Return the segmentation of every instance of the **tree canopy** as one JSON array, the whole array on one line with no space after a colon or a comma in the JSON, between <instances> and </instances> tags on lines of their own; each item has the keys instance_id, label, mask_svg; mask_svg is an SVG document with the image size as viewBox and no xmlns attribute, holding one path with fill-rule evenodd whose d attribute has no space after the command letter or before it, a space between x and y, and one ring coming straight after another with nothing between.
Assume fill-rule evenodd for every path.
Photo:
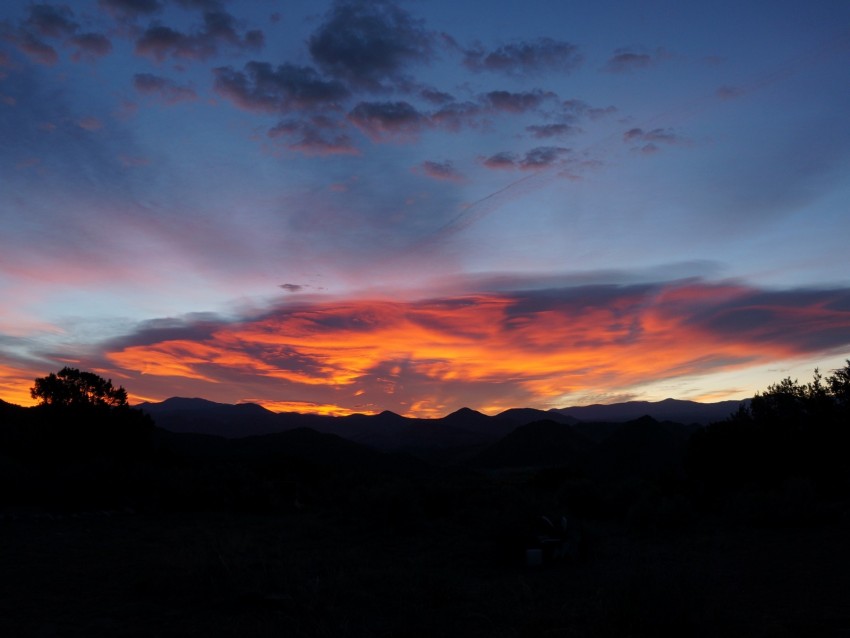
<instances>
[{"instance_id":1,"label":"tree canopy","mask_svg":"<svg viewBox=\"0 0 850 638\"><path fill-rule=\"evenodd\" d=\"M758 393L727 420L712 424L694 434L690 442L689 463L691 476L705 482L710 488L720 492L755 484L774 486L790 478L814 479L823 492L841 492L850 488L850 468L846 461L850 445L850 359L845 366L824 376L816 370L811 382L805 384L787 377Z\"/></svg>"},{"instance_id":2,"label":"tree canopy","mask_svg":"<svg viewBox=\"0 0 850 638\"><path fill-rule=\"evenodd\" d=\"M127 392L122 386L114 387L111 379L107 380L92 372L81 371L75 368L64 367L57 373L51 373L45 377L36 378L30 392L32 398L39 399L42 405L61 407L102 407L119 408L128 406Z\"/></svg>"}]
</instances>

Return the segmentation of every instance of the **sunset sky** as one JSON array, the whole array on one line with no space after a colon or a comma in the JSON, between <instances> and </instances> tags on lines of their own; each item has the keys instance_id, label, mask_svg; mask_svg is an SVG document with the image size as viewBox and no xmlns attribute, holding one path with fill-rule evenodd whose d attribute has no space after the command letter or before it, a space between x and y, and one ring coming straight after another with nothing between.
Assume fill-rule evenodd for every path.
<instances>
[{"instance_id":1,"label":"sunset sky","mask_svg":"<svg viewBox=\"0 0 850 638\"><path fill-rule=\"evenodd\" d=\"M67 365L97 372L128 388L132 403L185 395L232 403L251 400L274 410L343 414L386 410L430 418L467 406L489 413L520 406L543 408L669 397L707 401L745 398L786 376L808 381L815 367L832 370L850 358L850 7L846 0L741 2L504 0L403 1L78 0L45 4L6 0L0 11L0 399L29 406L32 380Z\"/></svg>"}]
</instances>

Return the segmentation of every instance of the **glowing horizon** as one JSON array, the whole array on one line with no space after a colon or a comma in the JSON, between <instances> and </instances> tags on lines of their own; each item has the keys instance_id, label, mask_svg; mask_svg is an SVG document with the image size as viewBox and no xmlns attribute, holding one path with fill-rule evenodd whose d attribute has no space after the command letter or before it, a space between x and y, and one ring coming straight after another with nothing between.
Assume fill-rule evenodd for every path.
<instances>
[{"instance_id":1,"label":"glowing horizon","mask_svg":"<svg viewBox=\"0 0 850 638\"><path fill-rule=\"evenodd\" d=\"M701 5L624 5L606 0L562 4L494 0L484 12L478 3L345 0L293 1L284 8L263 1L87 0L70 4L16 0L0 5L0 300L0 399L28 406L31 381L67 365L92 370L126 387L134 401L192 396L341 415L388 410L412 416L441 416L465 405L489 413L511 408L673 397L743 398L789 375L807 379L815 367L839 367L850 354L850 214L850 93L850 6L846 2L714 3L710 12Z\"/></svg>"}]
</instances>

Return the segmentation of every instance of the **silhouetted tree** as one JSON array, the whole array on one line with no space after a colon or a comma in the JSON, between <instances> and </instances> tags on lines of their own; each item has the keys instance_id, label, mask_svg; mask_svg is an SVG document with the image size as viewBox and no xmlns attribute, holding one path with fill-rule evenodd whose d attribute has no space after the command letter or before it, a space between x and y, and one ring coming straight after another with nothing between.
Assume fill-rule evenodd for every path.
<instances>
[{"instance_id":1,"label":"silhouetted tree","mask_svg":"<svg viewBox=\"0 0 850 638\"><path fill-rule=\"evenodd\" d=\"M64 366L58 373L52 373L45 377L35 379L34 385L30 391L32 398L40 400L42 405L69 407L108 407L119 408L128 406L127 392L122 386L114 387L111 380L107 380L94 373Z\"/></svg>"},{"instance_id":2,"label":"silhouetted tree","mask_svg":"<svg viewBox=\"0 0 850 638\"><path fill-rule=\"evenodd\" d=\"M709 425L691 438L689 453L689 473L713 492L722 492L750 485L774 486L786 479L798 477L815 479L822 490L832 492L850 489L846 457L850 449L850 359L844 367L833 371L826 378L816 369L811 383L803 384L786 377L756 395L728 420Z\"/></svg>"},{"instance_id":3,"label":"silhouetted tree","mask_svg":"<svg viewBox=\"0 0 850 638\"><path fill-rule=\"evenodd\" d=\"M66 367L57 372L35 379L31 392L32 397L40 400L40 405L35 408L37 425L31 434L38 441L33 448L46 459L121 458L136 457L149 451L153 424L150 418L138 409L129 408L127 391L121 386L115 387L111 381L92 372Z\"/></svg>"}]
</instances>

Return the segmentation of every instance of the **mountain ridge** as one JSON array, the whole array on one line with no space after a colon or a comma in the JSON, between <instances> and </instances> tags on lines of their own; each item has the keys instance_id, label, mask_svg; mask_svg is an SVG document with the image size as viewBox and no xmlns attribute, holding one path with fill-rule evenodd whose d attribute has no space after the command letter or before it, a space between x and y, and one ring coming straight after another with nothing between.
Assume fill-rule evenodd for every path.
<instances>
[{"instance_id":1,"label":"mountain ridge","mask_svg":"<svg viewBox=\"0 0 850 638\"><path fill-rule=\"evenodd\" d=\"M161 428L172 432L210 434L233 439L279 433L305 427L382 450L472 448L491 444L522 426L538 421L548 420L577 427L588 438L599 440L607 435L614 425L647 416L659 421L704 425L727 418L737 409L741 401L706 403L669 399L658 402L637 401L605 405L578 406L545 411L532 408L511 408L491 417L466 406L439 418L417 418L403 416L388 410L373 415L355 414L339 417L307 413L289 412L275 413L255 403L224 404L199 398L172 397L161 402L147 402L134 406L148 413Z\"/></svg>"}]
</instances>

